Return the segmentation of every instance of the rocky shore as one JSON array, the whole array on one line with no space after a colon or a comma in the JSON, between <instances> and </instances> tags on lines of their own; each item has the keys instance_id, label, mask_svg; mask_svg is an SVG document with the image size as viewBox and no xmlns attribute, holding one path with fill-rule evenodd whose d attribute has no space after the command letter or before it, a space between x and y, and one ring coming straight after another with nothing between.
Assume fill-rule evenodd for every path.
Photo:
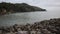
<instances>
[{"instance_id":1,"label":"rocky shore","mask_svg":"<svg viewBox=\"0 0 60 34\"><path fill-rule=\"evenodd\" d=\"M28 23L25 25L20 25L16 24L12 26L8 27L0 27L0 34L60 34L60 18L53 18L55 19L46 20L38 22L36 22L33 24L28 24Z\"/></svg>"}]
</instances>

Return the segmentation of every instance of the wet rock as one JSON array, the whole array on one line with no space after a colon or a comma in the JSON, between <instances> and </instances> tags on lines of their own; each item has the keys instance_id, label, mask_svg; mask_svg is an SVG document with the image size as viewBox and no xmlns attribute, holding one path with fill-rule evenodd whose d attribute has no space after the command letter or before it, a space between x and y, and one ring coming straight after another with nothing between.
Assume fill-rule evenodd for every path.
<instances>
[{"instance_id":1,"label":"wet rock","mask_svg":"<svg viewBox=\"0 0 60 34\"><path fill-rule=\"evenodd\" d=\"M32 33L37 34L60 34L60 18L53 18L55 19L45 20L40 22L36 22L33 24L20 25L16 24L12 26L8 27L0 27L0 33L4 33L2 34L7 33L11 33L11 32L16 34L16 33L20 34L20 32L23 32L23 34L25 30L26 31L28 32L25 34L29 33L30 34L34 34Z\"/></svg>"}]
</instances>

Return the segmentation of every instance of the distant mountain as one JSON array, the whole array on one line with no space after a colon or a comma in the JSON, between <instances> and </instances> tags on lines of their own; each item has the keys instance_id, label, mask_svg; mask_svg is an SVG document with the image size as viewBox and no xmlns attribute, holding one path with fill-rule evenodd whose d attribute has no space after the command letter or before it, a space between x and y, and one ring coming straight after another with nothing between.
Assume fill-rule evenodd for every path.
<instances>
[{"instance_id":1,"label":"distant mountain","mask_svg":"<svg viewBox=\"0 0 60 34\"><path fill-rule=\"evenodd\" d=\"M29 5L25 3L16 3L16 4L3 2L1 3L0 4L0 14L8 13L21 12L28 12L41 11L46 11L46 9L44 9L37 7Z\"/></svg>"}]
</instances>

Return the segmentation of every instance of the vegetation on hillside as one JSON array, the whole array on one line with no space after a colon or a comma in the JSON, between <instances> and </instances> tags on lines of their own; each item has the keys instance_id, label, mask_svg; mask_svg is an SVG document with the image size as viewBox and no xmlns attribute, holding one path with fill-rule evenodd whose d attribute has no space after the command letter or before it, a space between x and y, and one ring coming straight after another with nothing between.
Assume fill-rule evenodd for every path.
<instances>
[{"instance_id":1,"label":"vegetation on hillside","mask_svg":"<svg viewBox=\"0 0 60 34\"><path fill-rule=\"evenodd\" d=\"M0 14L10 13L19 12L25 12L38 11L46 11L46 9L38 8L40 7L31 6L25 3L16 3L16 4L3 2L1 3L0 4Z\"/></svg>"}]
</instances>

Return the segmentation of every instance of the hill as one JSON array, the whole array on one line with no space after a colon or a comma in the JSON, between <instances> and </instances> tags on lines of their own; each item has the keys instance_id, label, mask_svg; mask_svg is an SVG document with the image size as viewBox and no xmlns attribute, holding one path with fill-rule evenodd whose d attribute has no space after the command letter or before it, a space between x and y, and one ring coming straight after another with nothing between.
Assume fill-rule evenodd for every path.
<instances>
[{"instance_id":1,"label":"hill","mask_svg":"<svg viewBox=\"0 0 60 34\"><path fill-rule=\"evenodd\" d=\"M29 12L33 11L31 12L40 11L46 11L46 9L44 9L34 6L29 5L25 3L16 3L16 4L3 2L1 3L0 4L0 14L10 13L21 12Z\"/></svg>"}]
</instances>

